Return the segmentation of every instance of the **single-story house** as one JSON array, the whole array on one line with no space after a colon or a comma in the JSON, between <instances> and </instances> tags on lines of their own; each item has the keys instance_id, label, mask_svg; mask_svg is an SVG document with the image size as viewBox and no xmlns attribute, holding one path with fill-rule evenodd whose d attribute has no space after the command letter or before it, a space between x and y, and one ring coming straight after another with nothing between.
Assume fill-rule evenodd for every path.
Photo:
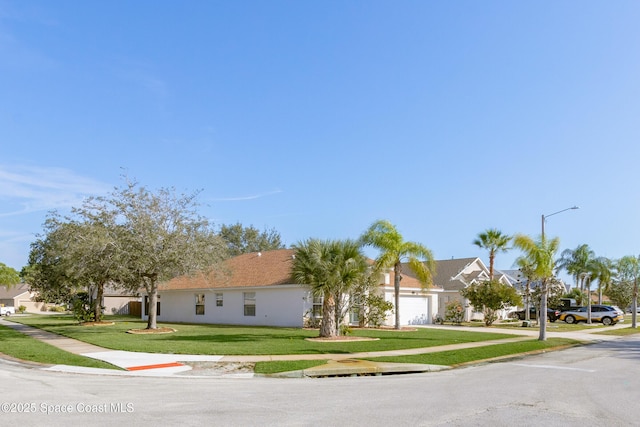
<instances>
[{"instance_id":1,"label":"single-story house","mask_svg":"<svg viewBox=\"0 0 640 427\"><path fill-rule=\"evenodd\" d=\"M22 283L12 286L0 285L0 305L8 307L14 307L17 311L20 305L25 305L24 302L30 300L32 294L29 290L29 285Z\"/></svg>"},{"instance_id":2,"label":"single-story house","mask_svg":"<svg viewBox=\"0 0 640 427\"><path fill-rule=\"evenodd\" d=\"M313 312L314 299L306 285L292 283L291 272L294 251L289 249L267 251L244 254L226 260L220 270L192 277L182 276L159 285L158 315L157 320L163 322L176 322L297 327L303 327L305 316ZM148 297L143 294L144 300L142 315L143 319L148 318Z\"/></svg>"},{"instance_id":3,"label":"single-story house","mask_svg":"<svg viewBox=\"0 0 640 427\"><path fill-rule=\"evenodd\" d=\"M314 297L307 285L292 283L291 270L295 252L291 248L239 255L225 261L221 270L193 277L184 276L159 284L158 321L199 323L303 327L307 318L320 316L323 298ZM437 288L424 292L416 278L402 277L400 299L402 324L431 324L433 314L437 308ZM388 272L383 275L379 289L387 301L394 302L393 273ZM148 318L148 296L144 295L142 318ZM351 324L359 324L357 316L349 315L345 321ZM395 317L391 313L385 321L392 326Z\"/></svg>"}]
</instances>

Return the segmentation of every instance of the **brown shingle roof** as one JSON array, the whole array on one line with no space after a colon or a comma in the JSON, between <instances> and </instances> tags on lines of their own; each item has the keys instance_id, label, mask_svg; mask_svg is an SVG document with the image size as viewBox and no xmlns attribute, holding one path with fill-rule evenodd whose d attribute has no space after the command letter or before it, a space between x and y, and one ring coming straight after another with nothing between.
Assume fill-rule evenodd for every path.
<instances>
[{"instance_id":1,"label":"brown shingle roof","mask_svg":"<svg viewBox=\"0 0 640 427\"><path fill-rule=\"evenodd\" d=\"M158 290L203 289L211 289L245 287L270 286L285 284L292 284L291 277L291 270L294 251L290 249L283 249L269 251L244 254L231 258L223 262L221 267L207 274L200 274L193 277L183 276L173 279L160 285Z\"/></svg>"},{"instance_id":2,"label":"brown shingle roof","mask_svg":"<svg viewBox=\"0 0 640 427\"><path fill-rule=\"evenodd\" d=\"M6 285L0 285L0 299L10 299L14 298L19 295L29 292L29 285L25 283L21 283L10 287Z\"/></svg>"}]
</instances>

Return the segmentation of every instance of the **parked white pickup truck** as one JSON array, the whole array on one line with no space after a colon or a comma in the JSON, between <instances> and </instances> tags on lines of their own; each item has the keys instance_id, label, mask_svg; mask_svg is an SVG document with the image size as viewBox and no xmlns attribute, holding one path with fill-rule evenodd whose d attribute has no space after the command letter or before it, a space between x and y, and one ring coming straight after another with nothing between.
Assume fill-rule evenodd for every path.
<instances>
[{"instance_id":1,"label":"parked white pickup truck","mask_svg":"<svg viewBox=\"0 0 640 427\"><path fill-rule=\"evenodd\" d=\"M5 316L9 316L15 314L15 307L11 306L0 306L0 316L4 315Z\"/></svg>"}]
</instances>

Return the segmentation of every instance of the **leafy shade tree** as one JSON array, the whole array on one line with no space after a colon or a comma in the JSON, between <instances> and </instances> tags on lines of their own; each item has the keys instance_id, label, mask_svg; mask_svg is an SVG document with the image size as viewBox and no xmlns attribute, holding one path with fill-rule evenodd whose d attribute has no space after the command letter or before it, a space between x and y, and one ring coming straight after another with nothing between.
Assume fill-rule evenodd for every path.
<instances>
[{"instance_id":1,"label":"leafy shade tree","mask_svg":"<svg viewBox=\"0 0 640 427\"><path fill-rule=\"evenodd\" d=\"M494 264L496 253L501 252L505 252L509 249L508 246L511 240L511 236L506 235L496 229L490 229L478 234L478 236L472 243L481 248L489 250L489 274L490 280L493 280L494 274Z\"/></svg>"},{"instance_id":2,"label":"leafy shade tree","mask_svg":"<svg viewBox=\"0 0 640 427\"><path fill-rule=\"evenodd\" d=\"M632 292L631 308L632 322L631 328L637 328L637 315L638 293L638 286L640 279L640 256L625 256L618 260L616 267L618 279L621 283L626 283L631 286Z\"/></svg>"},{"instance_id":3,"label":"leafy shade tree","mask_svg":"<svg viewBox=\"0 0 640 427\"><path fill-rule=\"evenodd\" d=\"M606 294L613 304L619 307L623 308L628 307L632 304L633 298L633 283L626 282L622 281L614 280L609 286L606 291Z\"/></svg>"},{"instance_id":4,"label":"leafy shade tree","mask_svg":"<svg viewBox=\"0 0 640 427\"><path fill-rule=\"evenodd\" d=\"M282 243L280 234L274 229L265 230L261 232L253 226L244 227L239 223L231 225L222 225L219 232L220 237L225 241L229 250L229 255L234 256L246 253L279 249L286 247Z\"/></svg>"},{"instance_id":5,"label":"leafy shade tree","mask_svg":"<svg viewBox=\"0 0 640 427\"><path fill-rule=\"evenodd\" d=\"M462 290L461 293L475 308L483 307L484 320L485 326L491 326L497 319L497 311L510 306L516 306L522 303L522 299L516 290L511 286L502 283L496 280L491 280L473 284Z\"/></svg>"},{"instance_id":6,"label":"leafy shade tree","mask_svg":"<svg viewBox=\"0 0 640 427\"><path fill-rule=\"evenodd\" d=\"M18 272L14 269L8 266L3 263L0 263L0 285L4 285L11 286L20 283L20 277Z\"/></svg>"},{"instance_id":7,"label":"leafy shade tree","mask_svg":"<svg viewBox=\"0 0 640 427\"><path fill-rule=\"evenodd\" d=\"M547 299L548 285L554 277L555 257L560 243L558 238L554 238L549 240L543 236L539 240L535 240L528 236L521 234L517 234L514 238L514 246L520 249L524 253L520 258L527 264L531 266L532 272L532 276L539 282L541 294L539 309L541 313L546 313L547 307ZM539 340L543 341L546 340L546 322L542 321L540 324Z\"/></svg>"},{"instance_id":8,"label":"leafy shade tree","mask_svg":"<svg viewBox=\"0 0 640 427\"><path fill-rule=\"evenodd\" d=\"M123 268L120 280L126 287L136 291L143 286L148 296L148 320L147 329L157 329L158 284L174 277L202 272L213 268L226 257L227 253L224 241L215 232L206 219L197 214L197 193L189 195L177 195L174 189L163 188L155 192L128 180L126 185L114 190L107 202L117 212L119 221L118 234L119 257Z\"/></svg>"},{"instance_id":9,"label":"leafy shade tree","mask_svg":"<svg viewBox=\"0 0 640 427\"><path fill-rule=\"evenodd\" d=\"M395 328L400 330L400 311L399 304L400 284L402 269L402 263L406 261L424 288L428 288L432 283L432 278L435 272L435 263L431 251L422 244L405 241L394 225L385 220L379 220L371 225L360 238L363 245L371 246L379 250L380 254L376 260L376 270L380 271L384 269L393 268L394 274L394 295L395 317Z\"/></svg>"},{"instance_id":10,"label":"leafy shade tree","mask_svg":"<svg viewBox=\"0 0 640 427\"><path fill-rule=\"evenodd\" d=\"M333 337L339 335L339 327L336 314L337 297L341 297L364 280L368 267L365 256L362 254L359 243L350 240L342 241L328 241L316 239L310 239L294 245L295 255L292 266L292 278L295 282L310 286L313 296L323 296L322 320L319 337Z\"/></svg>"},{"instance_id":11,"label":"leafy shade tree","mask_svg":"<svg viewBox=\"0 0 640 427\"><path fill-rule=\"evenodd\" d=\"M82 207L72 209L72 215L64 218L60 217L56 212L51 212L44 225L45 235L43 240L37 241L32 247L33 256L30 261L32 288L36 287L43 297L60 299L60 290L65 294L64 300L70 300L72 295L83 288L86 292L86 300L90 307L90 313L81 319L100 321L102 317L102 303L104 287L107 283L116 283L120 275L121 261L118 257L117 228L115 224L115 214L99 204L97 199L90 198L84 201Z\"/></svg>"},{"instance_id":12,"label":"leafy shade tree","mask_svg":"<svg viewBox=\"0 0 640 427\"><path fill-rule=\"evenodd\" d=\"M30 290L36 293L38 300L57 304L69 304L77 289L71 278L66 275L70 269L67 265L66 258L59 255L64 252L64 238L66 224L62 224L48 217L44 224L44 234L39 235L37 239L31 243L28 263L20 273L22 280L29 284Z\"/></svg>"}]
</instances>

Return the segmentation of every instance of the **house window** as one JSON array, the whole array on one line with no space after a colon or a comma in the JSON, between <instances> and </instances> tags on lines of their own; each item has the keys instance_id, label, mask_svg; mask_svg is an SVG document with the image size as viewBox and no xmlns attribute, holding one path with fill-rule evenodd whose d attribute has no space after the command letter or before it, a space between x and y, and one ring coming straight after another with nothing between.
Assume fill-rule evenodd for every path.
<instances>
[{"instance_id":1,"label":"house window","mask_svg":"<svg viewBox=\"0 0 640 427\"><path fill-rule=\"evenodd\" d=\"M352 295L349 297L353 300L353 304L349 314L349 318L350 324L359 324L361 319L361 314L363 306L363 299L362 295Z\"/></svg>"},{"instance_id":2,"label":"house window","mask_svg":"<svg viewBox=\"0 0 640 427\"><path fill-rule=\"evenodd\" d=\"M223 305L223 293L217 293L215 294L216 302L216 306L218 307L222 307Z\"/></svg>"},{"instance_id":3,"label":"house window","mask_svg":"<svg viewBox=\"0 0 640 427\"><path fill-rule=\"evenodd\" d=\"M147 296L146 295L144 299L145 305L145 315L149 316L149 297ZM160 303L160 295L157 295L156 315L158 316L161 314L160 311L161 304Z\"/></svg>"},{"instance_id":4,"label":"house window","mask_svg":"<svg viewBox=\"0 0 640 427\"><path fill-rule=\"evenodd\" d=\"M195 314L198 315L204 315L205 313L205 295L203 294L195 294Z\"/></svg>"},{"instance_id":5,"label":"house window","mask_svg":"<svg viewBox=\"0 0 640 427\"><path fill-rule=\"evenodd\" d=\"M314 296L313 299L312 312L312 316L315 318L321 318L322 316L323 296Z\"/></svg>"},{"instance_id":6,"label":"house window","mask_svg":"<svg viewBox=\"0 0 640 427\"><path fill-rule=\"evenodd\" d=\"M244 316L255 316L256 310L256 299L255 292L245 292L243 293L244 297Z\"/></svg>"}]
</instances>

